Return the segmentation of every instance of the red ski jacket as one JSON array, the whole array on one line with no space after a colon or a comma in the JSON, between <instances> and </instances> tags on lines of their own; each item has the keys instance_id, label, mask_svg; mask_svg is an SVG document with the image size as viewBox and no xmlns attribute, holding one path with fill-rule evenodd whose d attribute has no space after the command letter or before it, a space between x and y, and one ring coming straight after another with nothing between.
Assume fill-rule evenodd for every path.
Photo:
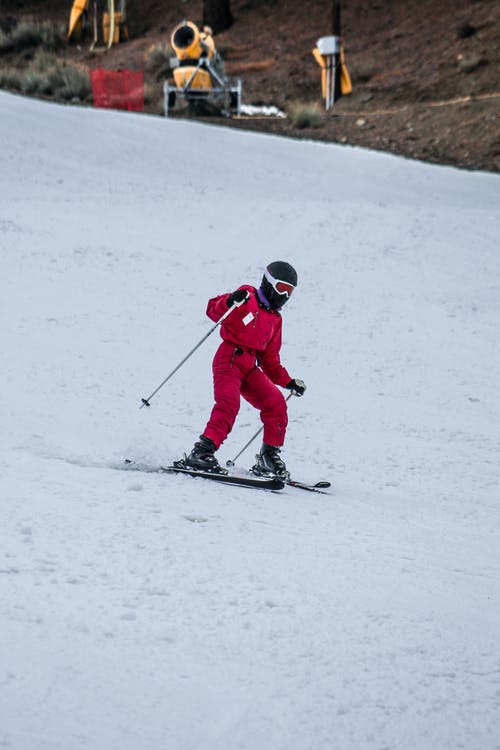
<instances>
[{"instance_id":1,"label":"red ski jacket","mask_svg":"<svg viewBox=\"0 0 500 750\"><path fill-rule=\"evenodd\" d=\"M284 388L292 378L280 361L280 352L282 340L282 319L280 313L261 306L256 296L256 287L244 285L239 288L247 290L250 294L248 302L234 309L221 325L221 336L223 340L250 353L255 354L258 364L272 382ZM209 300L206 313L209 318L215 322L220 319L227 310L228 293L213 298Z\"/></svg>"}]
</instances>

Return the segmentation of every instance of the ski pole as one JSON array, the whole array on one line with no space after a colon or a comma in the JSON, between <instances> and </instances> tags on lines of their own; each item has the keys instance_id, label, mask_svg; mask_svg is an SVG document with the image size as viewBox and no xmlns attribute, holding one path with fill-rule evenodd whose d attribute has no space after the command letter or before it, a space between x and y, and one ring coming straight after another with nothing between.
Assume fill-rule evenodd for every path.
<instances>
[{"instance_id":1,"label":"ski pole","mask_svg":"<svg viewBox=\"0 0 500 750\"><path fill-rule=\"evenodd\" d=\"M260 435L264 428L263 424L256 433L250 439L234 458L233 460L228 459L226 462L226 466L230 467L234 467L236 461L249 446L256 438ZM288 402L290 398L294 395L292 391L286 398L286 402Z\"/></svg>"},{"instance_id":2,"label":"ski pole","mask_svg":"<svg viewBox=\"0 0 500 750\"><path fill-rule=\"evenodd\" d=\"M150 401L156 394L179 369L188 359L214 331L229 315L236 307L238 307L246 301L244 299L240 302L234 302L222 316L205 335L189 352L182 360L167 376L160 384L150 395L148 398L142 398L141 408L145 406L150 407Z\"/></svg>"}]
</instances>

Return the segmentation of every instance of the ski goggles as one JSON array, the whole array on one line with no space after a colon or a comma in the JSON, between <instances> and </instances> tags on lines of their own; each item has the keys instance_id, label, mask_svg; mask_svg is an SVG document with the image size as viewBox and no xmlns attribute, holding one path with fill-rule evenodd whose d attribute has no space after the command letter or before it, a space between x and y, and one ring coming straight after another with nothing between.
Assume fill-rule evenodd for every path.
<instances>
[{"instance_id":1,"label":"ski goggles","mask_svg":"<svg viewBox=\"0 0 500 750\"><path fill-rule=\"evenodd\" d=\"M276 292L280 295L285 295L289 299L295 287L290 283L282 280L276 279L265 269L264 275L266 279Z\"/></svg>"}]
</instances>

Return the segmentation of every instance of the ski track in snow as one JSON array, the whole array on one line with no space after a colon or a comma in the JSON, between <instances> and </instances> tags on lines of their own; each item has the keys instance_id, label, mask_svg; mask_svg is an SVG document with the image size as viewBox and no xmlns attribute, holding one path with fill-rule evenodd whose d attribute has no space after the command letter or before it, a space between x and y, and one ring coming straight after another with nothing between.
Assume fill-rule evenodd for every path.
<instances>
[{"instance_id":1,"label":"ski track in snow","mask_svg":"<svg viewBox=\"0 0 500 750\"><path fill-rule=\"evenodd\" d=\"M52 105L0 93L0 251L3 265L0 307L2 354L0 489L0 747L16 750L236 750L500 750L500 605L499 434L500 190L497 176L426 165L356 149L296 141L159 118ZM263 265L274 259L288 259L299 271L299 288L284 313L283 363L309 386L303 399L292 399L285 459L297 479L333 481L331 498L288 488L279 494L209 484L198 479L120 470L125 456L156 466L187 451L204 426L212 403L210 363L219 339L217 331L153 400L150 410L138 405L208 330L207 297L259 279ZM243 403L236 427L220 453L221 462L233 457L258 427L257 414ZM249 466L258 443L238 461Z\"/></svg>"}]
</instances>

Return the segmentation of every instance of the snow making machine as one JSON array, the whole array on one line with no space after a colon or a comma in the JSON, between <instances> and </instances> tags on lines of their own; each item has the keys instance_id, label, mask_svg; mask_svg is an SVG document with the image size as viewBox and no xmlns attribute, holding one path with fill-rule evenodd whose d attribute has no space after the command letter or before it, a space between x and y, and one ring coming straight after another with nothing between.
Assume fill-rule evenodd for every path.
<instances>
[{"instance_id":1,"label":"snow making machine","mask_svg":"<svg viewBox=\"0 0 500 750\"><path fill-rule=\"evenodd\" d=\"M241 81L232 84L225 75L223 61L216 49L211 29L206 26L201 30L191 21L183 21L173 31L171 37L171 45L177 56L171 60L174 83L164 82L164 113L166 117L179 99L183 99L191 111L197 114L222 114L226 116L239 115L241 110Z\"/></svg>"},{"instance_id":2,"label":"snow making machine","mask_svg":"<svg viewBox=\"0 0 500 750\"><path fill-rule=\"evenodd\" d=\"M68 41L78 43L83 42L89 27L89 6L93 5L93 39L90 50L96 52L108 50L114 44L128 40L126 0L92 0L74 0L71 11L67 34Z\"/></svg>"}]
</instances>

